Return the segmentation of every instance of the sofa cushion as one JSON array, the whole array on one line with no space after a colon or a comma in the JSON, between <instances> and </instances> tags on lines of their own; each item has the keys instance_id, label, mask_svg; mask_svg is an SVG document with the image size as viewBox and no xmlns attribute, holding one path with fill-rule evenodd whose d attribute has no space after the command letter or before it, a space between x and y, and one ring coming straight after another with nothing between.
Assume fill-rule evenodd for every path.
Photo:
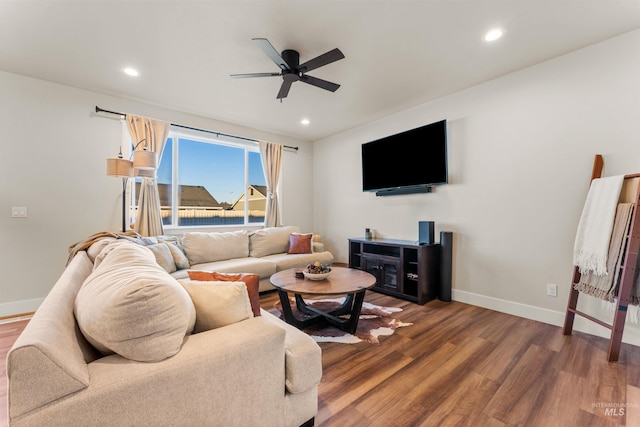
<instances>
[{"instance_id":1,"label":"sofa cushion","mask_svg":"<svg viewBox=\"0 0 640 427\"><path fill-rule=\"evenodd\" d=\"M247 231L242 230L231 232L213 232L209 233L199 232L193 232L185 233L182 239L182 245L190 265L244 257L249 256L249 240Z\"/></svg>"},{"instance_id":2,"label":"sofa cushion","mask_svg":"<svg viewBox=\"0 0 640 427\"><path fill-rule=\"evenodd\" d=\"M170 250L174 260L175 265L177 270L184 269L189 269L190 265L186 255L178 243L166 243Z\"/></svg>"},{"instance_id":3,"label":"sofa cushion","mask_svg":"<svg viewBox=\"0 0 640 427\"><path fill-rule=\"evenodd\" d=\"M246 285L241 281L211 281L181 280L180 282L190 295L196 310L196 319L194 333L202 332L235 323L251 318L253 314Z\"/></svg>"},{"instance_id":4,"label":"sofa cushion","mask_svg":"<svg viewBox=\"0 0 640 427\"><path fill-rule=\"evenodd\" d=\"M312 242L313 234L311 233L304 234L296 233L291 233L289 237L289 245L288 254L307 254L312 253Z\"/></svg>"},{"instance_id":5,"label":"sofa cushion","mask_svg":"<svg viewBox=\"0 0 640 427\"><path fill-rule=\"evenodd\" d=\"M289 234L300 231L298 227L294 226L285 226L283 227L269 227L254 232L249 236L250 244L250 256L259 258L265 256L278 253L287 253L289 246Z\"/></svg>"},{"instance_id":6,"label":"sofa cushion","mask_svg":"<svg viewBox=\"0 0 640 427\"><path fill-rule=\"evenodd\" d=\"M177 271L175 262L172 254L167 243L159 243L158 244L146 246L150 250L151 250L155 257L156 261L163 269L169 273Z\"/></svg>"},{"instance_id":7,"label":"sofa cushion","mask_svg":"<svg viewBox=\"0 0 640 427\"><path fill-rule=\"evenodd\" d=\"M240 273L225 273L205 271L189 270L188 273L190 279L198 281L215 281L244 282L247 289L252 310L254 316L260 316L259 286L260 276L256 274Z\"/></svg>"},{"instance_id":8,"label":"sofa cushion","mask_svg":"<svg viewBox=\"0 0 640 427\"><path fill-rule=\"evenodd\" d=\"M195 322L195 310L190 297L181 285L156 263L153 253L145 247L123 240L112 243L101 252L102 261L85 280L76 297L74 310L78 325L85 338L103 354L116 353L126 358L138 361L149 362L159 361L178 353L186 336L193 329Z\"/></svg>"},{"instance_id":9,"label":"sofa cushion","mask_svg":"<svg viewBox=\"0 0 640 427\"><path fill-rule=\"evenodd\" d=\"M193 265L189 268L192 270L209 271L216 271L226 273L234 273L241 272L254 274L258 274L262 278L267 278L276 272L276 264L268 259L247 257ZM179 270L171 274L177 279L188 278L187 270Z\"/></svg>"},{"instance_id":10,"label":"sofa cushion","mask_svg":"<svg viewBox=\"0 0 640 427\"><path fill-rule=\"evenodd\" d=\"M190 267L188 260L186 256L176 243L166 242L160 242L157 244L147 246L153 253L159 265L165 269L168 273L172 273L180 269L186 269Z\"/></svg>"}]
</instances>

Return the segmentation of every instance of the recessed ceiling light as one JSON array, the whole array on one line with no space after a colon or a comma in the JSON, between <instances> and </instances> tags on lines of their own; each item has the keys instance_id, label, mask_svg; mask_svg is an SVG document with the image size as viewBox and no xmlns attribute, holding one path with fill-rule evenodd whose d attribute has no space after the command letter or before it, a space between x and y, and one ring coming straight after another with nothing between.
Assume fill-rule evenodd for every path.
<instances>
[{"instance_id":1,"label":"recessed ceiling light","mask_svg":"<svg viewBox=\"0 0 640 427\"><path fill-rule=\"evenodd\" d=\"M310 124L310 120L305 118L300 121L300 122L302 125L306 125L305 126Z\"/></svg>"},{"instance_id":2,"label":"recessed ceiling light","mask_svg":"<svg viewBox=\"0 0 640 427\"><path fill-rule=\"evenodd\" d=\"M123 72L128 75L131 76L135 77L139 76L139 74L138 70L135 69L130 67L126 67L128 68L124 68Z\"/></svg>"},{"instance_id":3,"label":"recessed ceiling light","mask_svg":"<svg viewBox=\"0 0 640 427\"><path fill-rule=\"evenodd\" d=\"M502 29L497 28L491 30L485 34L484 39L485 41L489 42L494 41L502 37L503 33Z\"/></svg>"}]
</instances>

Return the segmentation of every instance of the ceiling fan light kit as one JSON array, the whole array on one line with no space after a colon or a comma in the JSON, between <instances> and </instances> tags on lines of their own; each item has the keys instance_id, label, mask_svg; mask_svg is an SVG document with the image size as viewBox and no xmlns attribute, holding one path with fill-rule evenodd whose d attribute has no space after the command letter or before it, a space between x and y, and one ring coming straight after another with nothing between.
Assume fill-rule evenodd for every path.
<instances>
[{"instance_id":1,"label":"ceiling fan light kit","mask_svg":"<svg viewBox=\"0 0 640 427\"><path fill-rule=\"evenodd\" d=\"M279 91L276 98L281 100L287 97L291 86L295 82L299 81L333 92L335 92L341 85L308 75L305 73L344 58L344 54L336 48L312 59L302 64L299 64L300 53L290 49L284 50L280 55L268 40L264 38L255 38L253 39L268 57L281 69L281 73L264 73L234 74L230 77L237 78L268 77L280 76L283 80Z\"/></svg>"}]
</instances>

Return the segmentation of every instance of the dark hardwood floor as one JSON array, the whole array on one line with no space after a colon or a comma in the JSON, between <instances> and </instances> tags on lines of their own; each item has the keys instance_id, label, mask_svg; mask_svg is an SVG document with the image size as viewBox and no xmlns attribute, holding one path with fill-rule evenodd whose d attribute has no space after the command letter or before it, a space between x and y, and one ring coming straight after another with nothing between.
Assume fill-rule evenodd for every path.
<instances>
[{"instance_id":1,"label":"dark hardwood floor","mask_svg":"<svg viewBox=\"0 0 640 427\"><path fill-rule=\"evenodd\" d=\"M434 301L421 306L370 291L364 300L376 304L404 308L394 317L414 325L396 330L394 335L380 338L380 345L322 343L324 373L319 389L319 410L315 426L412 426L540 426L547 427L640 425L640 348L623 344L619 363L607 363L608 340L580 333L567 337L562 335L561 328L457 302L446 303ZM262 296L261 303L264 308L272 307L276 299L275 293Z\"/></svg>"},{"instance_id":2,"label":"dark hardwood floor","mask_svg":"<svg viewBox=\"0 0 640 427\"><path fill-rule=\"evenodd\" d=\"M315 426L376 426L393 427L436 426L541 426L545 427L590 426L640 426L640 348L623 344L619 363L609 363L606 356L608 340L580 333L566 338L557 327L456 302L446 303L434 301L421 306L370 291L365 300L374 304L404 308L394 317L414 325L396 330L394 335L380 338L380 345L364 343L353 344L321 343L323 354L323 378L319 388L319 410ZM6 426L6 353L24 326L23 322L0 324L0 424ZM267 309L272 307L278 297L274 292L262 296L261 305Z\"/></svg>"}]
</instances>

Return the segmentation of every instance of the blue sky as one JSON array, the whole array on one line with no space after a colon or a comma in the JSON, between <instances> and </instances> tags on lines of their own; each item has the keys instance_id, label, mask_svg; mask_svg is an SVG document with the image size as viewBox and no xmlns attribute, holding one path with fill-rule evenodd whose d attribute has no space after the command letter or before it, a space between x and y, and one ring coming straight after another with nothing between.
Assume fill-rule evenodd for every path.
<instances>
[{"instance_id":1,"label":"blue sky","mask_svg":"<svg viewBox=\"0 0 640 427\"><path fill-rule=\"evenodd\" d=\"M244 191L244 151L237 148L214 144L197 142L186 139L180 138L178 158L179 185L203 185L215 197L218 202L228 202L235 201ZM166 143L158 171L158 183L171 183L171 163L172 139L170 138ZM249 152L249 184L256 185L266 185L258 152Z\"/></svg>"}]
</instances>

